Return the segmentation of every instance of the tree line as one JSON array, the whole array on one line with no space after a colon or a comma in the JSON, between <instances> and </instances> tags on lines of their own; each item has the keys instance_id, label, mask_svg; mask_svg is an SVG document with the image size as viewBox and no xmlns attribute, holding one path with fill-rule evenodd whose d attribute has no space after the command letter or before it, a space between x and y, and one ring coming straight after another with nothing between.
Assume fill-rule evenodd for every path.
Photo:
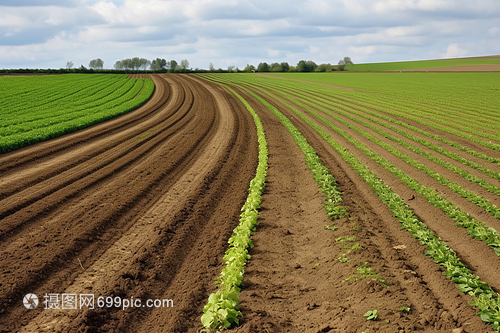
<instances>
[{"instance_id":1,"label":"tree line","mask_svg":"<svg viewBox=\"0 0 500 333\"><path fill-rule=\"evenodd\" d=\"M119 60L114 65L115 70L147 70L148 68L153 71L184 72L200 72L204 71L209 72L320 72L343 71L347 65L354 65L349 56L339 61L337 65L333 65L329 63L325 63L318 65L313 60L300 60L296 66L291 66L286 62L279 63L275 62L270 64L262 61L257 67L249 64L242 70L233 66L228 66L227 70L221 69L216 69L211 62L208 71L201 69L189 69L189 63L187 59L182 60L179 65L175 60L168 61L164 59L157 58L151 61L144 58L135 57L129 59ZM96 70L102 69L103 65L102 60L98 58L90 62L89 67Z\"/></svg>"},{"instance_id":2,"label":"tree line","mask_svg":"<svg viewBox=\"0 0 500 333\"><path fill-rule=\"evenodd\" d=\"M148 68L153 71L160 72L164 71L173 72L187 72L189 68L189 62L187 59L183 59L179 64L174 60L167 61L166 59L157 58L151 61L144 58L134 57L135 58L126 59L117 61L114 65L114 68L118 70L147 70Z\"/></svg>"},{"instance_id":3,"label":"tree line","mask_svg":"<svg viewBox=\"0 0 500 333\"><path fill-rule=\"evenodd\" d=\"M336 66L329 63L317 65L314 61L308 60L300 60L296 66L292 66L285 62L278 63L278 62L271 63L261 62L256 66L248 64L243 70L233 66L228 66L227 69L217 68L210 62L209 69L189 68L189 61L185 58L179 63L174 60L167 61L166 59L157 58L151 61L144 58L135 57L116 61L113 69L104 69L104 62L99 58L90 61L88 67L82 66L75 68L72 61L66 62L66 68L56 69L0 69L0 73L11 74L38 73L43 74L86 73L93 73L97 72L104 73L124 73L157 72L204 73L255 72L322 72L341 71L345 70L347 65L354 65L350 57L344 57Z\"/></svg>"},{"instance_id":4,"label":"tree line","mask_svg":"<svg viewBox=\"0 0 500 333\"><path fill-rule=\"evenodd\" d=\"M343 71L347 65L354 65L350 57L344 57L344 59L340 60L337 65L333 65L329 63L325 63L318 65L312 60L300 60L296 66L290 66L287 62L277 63L277 62L269 64L265 62L261 62L257 67L248 64L243 70L243 72L320 72Z\"/></svg>"}]
</instances>

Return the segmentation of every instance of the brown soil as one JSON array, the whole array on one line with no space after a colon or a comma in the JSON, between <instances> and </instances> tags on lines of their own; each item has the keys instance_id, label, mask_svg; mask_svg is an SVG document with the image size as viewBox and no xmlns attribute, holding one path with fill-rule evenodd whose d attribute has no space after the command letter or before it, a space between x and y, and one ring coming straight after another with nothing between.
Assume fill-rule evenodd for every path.
<instances>
[{"instance_id":1,"label":"brown soil","mask_svg":"<svg viewBox=\"0 0 500 333\"><path fill-rule=\"evenodd\" d=\"M303 160L303 156L285 129L268 111L257 104L252 104L263 121L269 143L270 165L258 231L253 238L255 246L250 252L252 257L245 274L245 288L240 295L241 309L245 315L237 332L388 332L492 332L491 328L484 324L468 304L470 297L460 292L456 286L443 275L443 270L422 253L424 248L405 231L400 229L400 224L392 217L390 212L342 158L305 124L283 106L270 101L294 122L313 146L337 180L343 193L343 204L349 207L350 217L335 221L327 220L320 203L324 200ZM441 225L448 217L421 198L412 199L414 194L385 173L382 169L368 159L363 161L403 196L422 219L441 235L448 235L445 240L458 250L463 262L473 262L477 273L496 290L500 289L497 279L500 263L490 256L486 258L481 254L493 252L483 244L469 240L470 236L452 224ZM366 262L390 287L369 278L357 281L349 276L356 274L356 267L362 267ZM378 321L367 321L363 315L368 311L378 309ZM356 242L337 243L336 239L343 236L355 236ZM349 144L330 130L330 135L350 149ZM343 248L356 243L362 246L361 251ZM325 230L324 225L337 226L335 231ZM411 307L409 314L400 311L400 307ZM338 258L347 258L349 262L341 263ZM252 97L243 93L250 102Z\"/></svg>"},{"instance_id":2,"label":"brown soil","mask_svg":"<svg viewBox=\"0 0 500 333\"><path fill-rule=\"evenodd\" d=\"M0 210L0 251L2 260L0 272L0 297L1 301L0 332L26 331L83 332L185 332L200 313L209 293L215 290L214 280L220 271L227 240L238 220L240 209L245 200L249 182L254 175L257 161L257 142L252 118L243 107L218 88L187 76L153 76L157 88L150 102L139 109L109 122L48 142L5 155L0 158L1 179ZM118 296L137 299L173 299L173 307L154 309L45 310L42 303L34 310L27 310L22 304L23 295L33 292L42 300L46 293L95 294L96 301L98 296Z\"/></svg>"},{"instance_id":3,"label":"brown soil","mask_svg":"<svg viewBox=\"0 0 500 333\"><path fill-rule=\"evenodd\" d=\"M156 88L150 101L135 111L88 129L0 156L0 332L198 332L203 307L223 266L222 258L232 231L236 224L257 164L257 139L253 120L243 105L232 95L217 86L190 75L152 75ZM349 216L336 221L328 220L322 206L324 198L304 161L303 154L278 119L246 92L238 90L261 117L269 147L269 166L257 229L240 296L241 324L237 332L493 332L467 303L472 300L443 275L443 269L424 255L424 248L403 229L388 209L349 165L313 129L283 106L261 94L294 122L338 181ZM483 242L475 241L447 217L370 159L356 152L357 157L400 194L422 220L457 251L459 257L485 281L499 292L500 261ZM67 293L140 299L172 299L173 308L112 308L72 310L48 310L42 302L35 310L27 310L22 304L23 295L34 292L43 302L45 293ZM438 187L433 180L404 165L348 128L343 129L430 187ZM361 279L355 268L366 265L389 285L369 277ZM450 195L448 199L480 216L485 215L462 198ZM355 153L355 148L332 130L325 128L333 138ZM378 320L367 321L364 313L377 309ZM342 236L356 237L355 242L336 242ZM499 198L482 191L483 195L494 202ZM357 250L344 248L355 244L362 246ZM490 218L484 221L495 225L499 220ZM410 313L400 311L400 307L410 307ZM335 231L325 229L325 225L338 227ZM452 173L439 169L448 177L455 177Z\"/></svg>"}]
</instances>

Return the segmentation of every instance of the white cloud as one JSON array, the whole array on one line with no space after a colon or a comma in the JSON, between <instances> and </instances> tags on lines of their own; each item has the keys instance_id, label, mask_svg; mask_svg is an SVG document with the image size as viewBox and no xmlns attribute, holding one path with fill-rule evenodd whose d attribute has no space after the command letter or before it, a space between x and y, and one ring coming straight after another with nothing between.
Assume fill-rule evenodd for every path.
<instances>
[{"instance_id":1,"label":"white cloud","mask_svg":"<svg viewBox=\"0 0 500 333\"><path fill-rule=\"evenodd\" d=\"M248 63L288 61L291 65L302 59L310 59L318 63L325 62L335 63L345 56L351 56L354 62L424 59L428 57L445 57L499 53L498 48L500 0L478 0L474 2L463 0L292 0L271 2L262 0L64 0L4 0L0 6L0 67L62 67L69 60L86 65L91 59L99 57L105 61L105 67L112 68L116 60L136 56L149 58L188 59L192 67L207 68L210 62L223 69L229 65L243 67Z\"/></svg>"},{"instance_id":2,"label":"white cloud","mask_svg":"<svg viewBox=\"0 0 500 333\"><path fill-rule=\"evenodd\" d=\"M495 36L500 35L500 29L497 27L493 27L488 30L488 35L491 36Z\"/></svg>"},{"instance_id":3,"label":"white cloud","mask_svg":"<svg viewBox=\"0 0 500 333\"><path fill-rule=\"evenodd\" d=\"M460 47L457 43L451 43L447 48L444 58L464 57L464 56L468 55L469 51Z\"/></svg>"}]
</instances>

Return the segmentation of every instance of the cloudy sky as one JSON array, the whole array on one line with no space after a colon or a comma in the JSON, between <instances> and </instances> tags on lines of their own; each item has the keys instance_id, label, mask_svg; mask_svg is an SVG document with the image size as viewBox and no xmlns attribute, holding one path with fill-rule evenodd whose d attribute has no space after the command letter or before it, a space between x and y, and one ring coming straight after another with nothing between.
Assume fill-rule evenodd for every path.
<instances>
[{"instance_id":1,"label":"cloudy sky","mask_svg":"<svg viewBox=\"0 0 500 333\"><path fill-rule=\"evenodd\" d=\"M293 65L302 59L335 64L345 56L350 56L354 63L412 60L500 54L500 0L494 0L220 0L0 0L0 68L62 68L70 60L77 66L88 66L90 59L102 58L105 68L113 68L115 61L136 56L152 60L157 57L178 61L186 58L192 68L208 68L211 62L217 68L226 68L230 65L243 67L265 61L269 63L286 61Z\"/></svg>"}]
</instances>

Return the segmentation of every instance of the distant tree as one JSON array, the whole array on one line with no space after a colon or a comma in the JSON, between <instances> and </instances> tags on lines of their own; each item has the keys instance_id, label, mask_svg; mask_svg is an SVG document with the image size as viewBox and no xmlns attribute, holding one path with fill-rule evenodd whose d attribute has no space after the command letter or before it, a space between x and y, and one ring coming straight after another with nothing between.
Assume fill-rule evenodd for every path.
<instances>
[{"instance_id":1,"label":"distant tree","mask_svg":"<svg viewBox=\"0 0 500 333\"><path fill-rule=\"evenodd\" d=\"M122 61L119 60L115 62L114 67L117 70L121 70L125 69L124 66L123 61Z\"/></svg>"},{"instance_id":2,"label":"distant tree","mask_svg":"<svg viewBox=\"0 0 500 333\"><path fill-rule=\"evenodd\" d=\"M144 58L135 57L130 59L125 59L118 61L115 62L114 68L118 70L144 70L150 67L151 63L150 61Z\"/></svg>"},{"instance_id":3,"label":"distant tree","mask_svg":"<svg viewBox=\"0 0 500 333\"><path fill-rule=\"evenodd\" d=\"M74 63L72 61L68 61L66 65L66 67L69 71L74 65Z\"/></svg>"},{"instance_id":4,"label":"distant tree","mask_svg":"<svg viewBox=\"0 0 500 333\"><path fill-rule=\"evenodd\" d=\"M302 60L298 62L297 67L297 71L300 72L311 72L315 70L317 66L314 62L310 60L306 61L304 60Z\"/></svg>"},{"instance_id":5,"label":"distant tree","mask_svg":"<svg viewBox=\"0 0 500 333\"><path fill-rule=\"evenodd\" d=\"M258 73L259 72L269 72L270 68L269 70L269 65L265 62L260 62L257 68Z\"/></svg>"},{"instance_id":6,"label":"distant tree","mask_svg":"<svg viewBox=\"0 0 500 333\"><path fill-rule=\"evenodd\" d=\"M216 70L212 62L209 64L209 69L212 73L213 72Z\"/></svg>"},{"instance_id":7,"label":"distant tree","mask_svg":"<svg viewBox=\"0 0 500 333\"><path fill-rule=\"evenodd\" d=\"M235 66L231 65L229 67L228 65L227 71L228 73L233 72L234 72L234 70Z\"/></svg>"},{"instance_id":8,"label":"distant tree","mask_svg":"<svg viewBox=\"0 0 500 333\"><path fill-rule=\"evenodd\" d=\"M338 64L338 68L340 71L344 71L345 70L345 66L350 65L354 65L350 57L344 57L344 59L340 60L339 60Z\"/></svg>"},{"instance_id":9,"label":"distant tree","mask_svg":"<svg viewBox=\"0 0 500 333\"><path fill-rule=\"evenodd\" d=\"M99 58L91 60L89 64L89 68L96 70L102 70L103 68L103 61Z\"/></svg>"},{"instance_id":10,"label":"distant tree","mask_svg":"<svg viewBox=\"0 0 500 333\"><path fill-rule=\"evenodd\" d=\"M144 70L151 66L151 61L148 60L144 58L135 57L131 59L130 69L139 70L141 69Z\"/></svg>"},{"instance_id":11,"label":"distant tree","mask_svg":"<svg viewBox=\"0 0 500 333\"><path fill-rule=\"evenodd\" d=\"M255 71L255 66L248 64L247 64L245 68L242 70L245 72L250 73Z\"/></svg>"},{"instance_id":12,"label":"distant tree","mask_svg":"<svg viewBox=\"0 0 500 333\"><path fill-rule=\"evenodd\" d=\"M175 60L171 60L170 63L170 67L169 72L173 72L176 71L177 67L177 62Z\"/></svg>"},{"instance_id":13,"label":"distant tree","mask_svg":"<svg viewBox=\"0 0 500 333\"><path fill-rule=\"evenodd\" d=\"M281 72L282 70L282 68L279 63L275 62L269 65L269 70L273 72Z\"/></svg>"},{"instance_id":14,"label":"distant tree","mask_svg":"<svg viewBox=\"0 0 500 333\"><path fill-rule=\"evenodd\" d=\"M166 68L167 66L167 61L164 59L157 58L151 61L151 70L156 71L160 71Z\"/></svg>"},{"instance_id":15,"label":"distant tree","mask_svg":"<svg viewBox=\"0 0 500 333\"><path fill-rule=\"evenodd\" d=\"M189 63L187 59L183 59L182 61L181 59L180 68L184 71L189 67Z\"/></svg>"},{"instance_id":16,"label":"distant tree","mask_svg":"<svg viewBox=\"0 0 500 333\"><path fill-rule=\"evenodd\" d=\"M318 72L331 72L333 69L333 64L332 66L329 62L328 64L321 64L313 71Z\"/></svg>"},{"instance_id":17,"label":"distant tree","mask_svg":"<svg viewBox=\"0 0 500 333\"><path fill-rule=\"evenodd\" d=\"M289 64L287 62L283 62L280 64L283 70L283 72L288 72L290 68Z\"/></svg>"}]
</instances>

